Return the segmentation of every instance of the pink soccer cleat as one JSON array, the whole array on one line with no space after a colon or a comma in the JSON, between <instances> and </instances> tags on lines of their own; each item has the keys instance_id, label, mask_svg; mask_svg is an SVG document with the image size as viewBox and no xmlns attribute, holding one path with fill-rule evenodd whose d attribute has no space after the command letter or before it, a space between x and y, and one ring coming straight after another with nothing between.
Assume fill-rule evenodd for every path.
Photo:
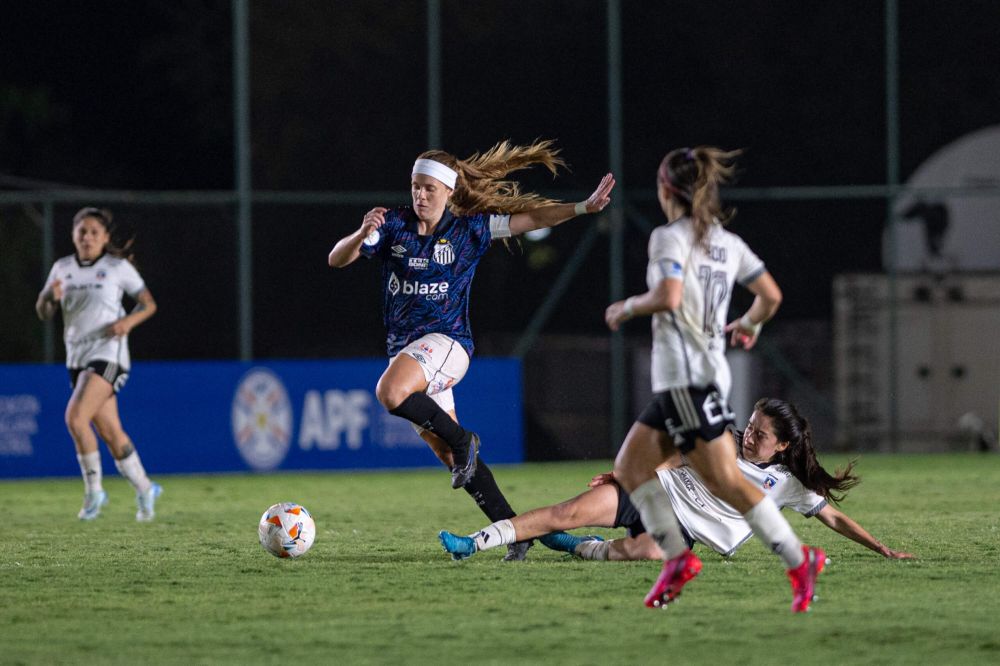
<instances>
[{"instance_id":1,"label":"pink soccer cleat","mask_svg":"<svg viewBox=\"0 0 1000 666\"><path fill-rule=\"evenodd\" d=\"M679 596L684 585L698 575L702 567L702 562L689 548L680 555L664 562L662 570L658 578L644 600L645 605L650 608L664 608Z\"/></svg>"},{"instance_id":2,"label":"pink soccer cleat","mask_svg":"<svg viewBox=\"0 0 1000 666\"><path fill-rule=\"evenodd\" d=\"M794 569L789 569L787 573L790 580L793 592L793 600L791 608L793 613L808 612L810 603L815 598L815 583L819 573L823 570L826 560L825 552L819 548L802 545L802 549L805 559L801 565Z\"/></svg>"}]
</instances>

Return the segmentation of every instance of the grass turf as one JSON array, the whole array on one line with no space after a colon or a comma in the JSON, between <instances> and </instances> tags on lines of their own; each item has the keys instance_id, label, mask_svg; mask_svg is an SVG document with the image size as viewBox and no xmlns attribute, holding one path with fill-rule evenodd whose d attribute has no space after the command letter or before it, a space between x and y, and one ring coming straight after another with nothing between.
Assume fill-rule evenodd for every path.
<instances>
[{"instance_id":1,"label":"grass turf","mask_svg":"<svg viewBox=\"0 0 1000 666\"><path fill-rule=\"evenodd\" d=\"M996 568L1000 541L1000 456L863 456L859 469L864 479L841 508L891 547L916 553L918 561L888 561L810 520L785 512L804 541L825 547L832 560L819 582L819 598L808 615L791 615L789 586L780 564L754 540L728 561L699 546L706 568L667 611L648 611L640 602L659 569L658 562L603 563L574 560L536 544L525 563L501 563L502 548L453 563L436 542L440 528L467 534L487 523L463 491L451 491L445 471L159 477L165 489L152 524L135 523L133 493L118 476L106 480L111 502L97 522L83 524L75 518L82 494L79 480L0 481L0 505L7 511L0 553L0 663L344 663L414 664L440 662L581 664L704 663L997 663L1000 659ZM562 500L584 490L586 481L611 463L602 461L498 467L494 473L515 507L522 510ZM256 542L256 522L268 504L289 499L304 504L316 518L318 537L312 551L298 560L280 560L265 553ZM827 455L823 463L830 469L847 459ZM589 530L611 538L621 531Z\"/></svg>"}]
</instances>

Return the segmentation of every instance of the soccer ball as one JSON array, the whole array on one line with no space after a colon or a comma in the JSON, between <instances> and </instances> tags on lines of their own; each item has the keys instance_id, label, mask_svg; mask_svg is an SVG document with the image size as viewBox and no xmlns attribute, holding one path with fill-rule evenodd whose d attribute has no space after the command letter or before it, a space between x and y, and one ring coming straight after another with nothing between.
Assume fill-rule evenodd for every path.
<instances>
[{"instance_id":1,"label":"soccer ball","mask_svg":"<svg viewBox=\"0 0 1000 666\"><path fill-rule=\"evenodd\" d=\"M262 547L272 555L282 558L298 557L306 553L313 544L316 533L315 523L308 511L299 504L287 502L275 504L268 508L261 517L258 528L259 541Z\"/></svg>"}]
</instances>

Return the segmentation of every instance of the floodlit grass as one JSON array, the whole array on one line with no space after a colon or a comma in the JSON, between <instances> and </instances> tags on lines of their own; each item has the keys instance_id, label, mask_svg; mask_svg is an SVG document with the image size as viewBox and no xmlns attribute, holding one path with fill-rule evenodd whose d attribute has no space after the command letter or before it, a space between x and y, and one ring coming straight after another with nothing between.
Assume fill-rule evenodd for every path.
<instances>
[{"instance_id":1,"label":"floodlit grass","mask_svg":"<svg viewBox=\"0 0 1000 666\"><path fill-rule=\"evenodd\" d=\"M820 579L819 598L808 615L791 615L789 586L779 563L753 541L728 562L699 546L706 568L666 612L646 610L640 602L659 569L658 563L598 563L573 560L535 545L525 563L503 563L501 548L455 563L442 552L435 535L441 528L467 533L487 523L463 491L451 491L445 471L158 477L165 489L154 524L136 524L132 491L116 476L105 483L112 501L95 523L76 521L82 491L79 480L0 481L0 502L6 513L0 551L0 664L117 663L327 663L632 664L655 663L999 663L1000 456L864 456L859 469L864 479L842 508L890 546L919 554L919 561L887 561L809 519L788 515L804 540L824 547L833 560ZM524 510L581 492L593 473L608 469L607 461L497 467L496 475L515 507ZM319 535L312 551L299 560L279 560L265 553L256 542L256 522L268 504L288 499L303 503L315 516ZM828 455L823 462L832 468L846 459Z\"/></svg>"}]
</instances>

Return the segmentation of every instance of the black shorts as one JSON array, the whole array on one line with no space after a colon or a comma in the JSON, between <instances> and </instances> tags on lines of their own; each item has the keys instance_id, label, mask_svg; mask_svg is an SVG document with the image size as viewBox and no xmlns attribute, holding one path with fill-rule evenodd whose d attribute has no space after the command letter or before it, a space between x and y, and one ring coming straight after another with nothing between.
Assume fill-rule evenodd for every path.
<instances>
[{"instance_id":1,"label":"black shorts","mask_svg":"<svg viewBox=\"0 0 1000 666\"><path fill-rule=\"evenodd\" d=\"M617 528L624 527L629 537L636 537L646 531L641 521L639 513L637 509L632 503L628 494L620 485L615 484L618 491L618 506L613 527Z\"/></svg>"},{"instance_id":2,"label":"black shorts","mask_svg":"<svg viewBox=\"0 0 1000 666\"><path fill-rule=\"evenodd\" d=\"M693 387L676 388L655 394L651 402L638 417L637 421L653 428L666 432L673 437L675 446L682 452L689 452L694 448L697 440L711 441L721 436L727 427L734 424L735 416L716 386L711 385L705 388Z\"/></svg>"},{"instance_id":3,"label":"black shorts","mask_svg":"<svg viewBox=\"0 0 1000 666\"><path fill-rule=\"evenodd\" d=\"M90 361L84 368L68 368L71 389L75 389L78 377L83 372L93 372L107 381L112 385L113 391L116 395L123 388L129 377L128 369L123 368L115 363L101 360Z\"/></svg>"},{"instance_id":4,"label":"black shorts","mask_svg":"<svg viewBox=\"0 0 1000 666\"><path fill-rule=\"evenodd\" d=\"M622 488L616 484L618 491L618 506L613 527L624 527L628 536L633 538L643 534L646 530L641 520L638 510L631 501L628 493ZM694 547L694 541L685 528L681 524L681 532L689 548Z\"/></svg>"}]
</instances>

